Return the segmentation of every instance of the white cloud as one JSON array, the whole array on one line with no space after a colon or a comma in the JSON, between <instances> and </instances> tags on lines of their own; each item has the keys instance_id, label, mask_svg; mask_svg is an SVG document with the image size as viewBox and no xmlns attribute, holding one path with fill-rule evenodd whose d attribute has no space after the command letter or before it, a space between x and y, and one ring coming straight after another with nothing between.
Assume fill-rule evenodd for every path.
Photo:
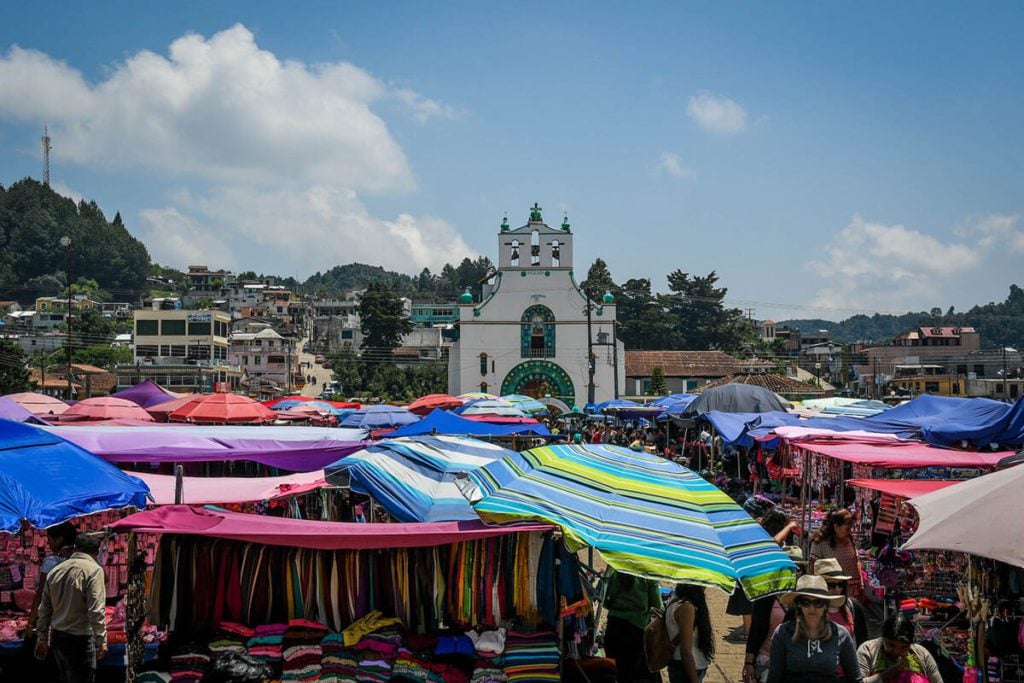
<instances>
[{"instance_id":1,"label":"white cloud","mask_svg":"<svg viewBox=\"0 0 1024 683\"><path fill-rule=\"evenodd\" d=\"M1020 219L1020 214L991 214L986 216L970 218L957 228L956 235L966 238L978 237L978 244L983 248L996 248L1005 246L1013 253L1024 252L1024 231L1019 227Z\"/></svg>"},{"instance_id":2,"label":"white cloud","mask_svg":"<svg viewBox=\"0 0 1024 683\"><path fill-rule=\"evenodd\" d=\"M678 154L666 151L661 153L659 159L654 168L655 173L667 175L675 178L692 179L696 177L696 173L691 169L685 166Z\"/></svg>"},{"instance_id":3,"label":"white cloud","mask_svg":"<svg viewBox=\"0 0 1024 683\"><path fill-rule=\"evenodd\" d=\"M827 308L851 309L898 310L927 301L940 300L945 287L953 278L977 268L982 261L982 246L961 243L946 243L920 231L901 225L890 225L867 221L855 215L850 224L838 232L824 249L826 259L808 264L811 270L826 280L827 284L819 291L812 305Z\"/></svg>"},{"instance_id":4,"label":"white cloud","mask_svg":"<svg viewBox=\"0 0 1024 683\"><path fill-rule=\"evenodd\" d=\"M745 131L748 126L748 114L742 106L733 100L726 97L717 96L707 91L703 91L690 98L687 108L687 113L700 127L709 132L725 134L733 134Z\"/></svg>"},{"instance_id":5,"label":"white cloud","mask_svg":"<svg viewBox=\"0 0 1024 683\"><path fill-rule=\"evenodd\" d=\"M452 119L458 116L457 110L451 106L423 96L408 88L393 89L393 96L405 107L410 111L417 122L423 124L435 119Z\"/></svg>"},{"instance_id":6,"label":"white cloud","mask_svg":"<svg viewBox=\"0 0 1024 683\"><path fill-rule=\"evenodd\" d=\"M208 37L190 33L172 42L166 56L143 50L110 67L104 80L90 84L76 68L40 52L14 47L0 57L0 118L48 122L62 160L85 166L156 171L156 175L188 180L196 195L164 189L169 204L140 211L147 246L160 262L181 265L197 259L233 261L235 267L303 276L315 270L358 259L400 270L436 265L470 254L462 238L443 219L402 215L392 221L369 215L357 194L368 192L405 193L417 184L404 153L375 108L396 101L419 123L456 115L454 108L404 87L392 87L349 62L306 64L281 59L260 47L247 27L237 25Z\"/></svg>"},{"instance_id":7,"label":"white cloud","mask_svg":"<svg viewBox=\"0 0 1024 683\"><path fill-rule=\"evenodd\" d=\"M51 189L58 194L73 200L76 204L80 202L84 199L84 194L70 187L61 181L53 181L50 185Z\"/></svg>"},{"instance_id":8,"label":"white cloud","mask_svg":"<svg viewBox=\"0 0 1024 683\"><path fill-rule=\"evenodd\" d=\"M277 273L307 273L354 261L382 265L400 272L414 273L426 266L436 271L446 262L456 263L473 254L460 235L443 219L402 214L390 221L371 216L353 191L319 184L301 190L266 191L247 187L216 187L202 197L180 192L175 198L181 209L172 206L141 212L145 239L157 261L171 263L207 262L213 259L226 267Z\"/></svg>"}]
</instances>

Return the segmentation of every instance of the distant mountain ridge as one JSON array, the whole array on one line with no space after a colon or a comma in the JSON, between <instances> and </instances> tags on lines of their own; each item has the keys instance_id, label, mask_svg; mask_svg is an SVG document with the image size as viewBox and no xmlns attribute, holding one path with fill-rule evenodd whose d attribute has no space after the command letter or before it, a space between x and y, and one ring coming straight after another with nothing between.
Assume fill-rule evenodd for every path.
<instances>
[{"instance_id":1,"label":"distant mountain ridge","mask_svg":"<svg viewBox=\"0 0 1024 683\"><path fill-rule=\"evenodd\" d=\"M951 307L943 314L939 308L928 312L910 312L899 315L890 314L856 315L838 322L816 319L796 319L778 322L777 325L797 328L804 332L822 330L828 330L834 340L841 343L865 342L883 344L887 343L899 335L923 326L940 326L973 327L979 332L983 348L1010 346L1019 349L1024 347L1024 290L1012 283L1006 301L973 306L968 312L958 313Z\"/></svg>"}]
</instances>

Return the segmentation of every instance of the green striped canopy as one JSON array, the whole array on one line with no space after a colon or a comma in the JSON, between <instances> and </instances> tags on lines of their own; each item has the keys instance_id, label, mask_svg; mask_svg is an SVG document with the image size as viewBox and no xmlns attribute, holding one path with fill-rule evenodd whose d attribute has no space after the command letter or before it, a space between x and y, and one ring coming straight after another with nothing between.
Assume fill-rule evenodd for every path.
<instances>
[{"instance_id":1,"label":"green striped canopy","mask_svg":"<svg viewBox=\"0 0 1024 683\"><path fill-rule=\"evenodd\" d=\"M703 584L731 592L737 579L751 599L794 588L796 567L755 520L719 489L689 469L657 456L610 445L552 445L509 455L467 475L474 485L467 491L476 512L485 521L498 523L531 520L559 525L571 551L587 546L597 549L608 565L620 571L662 581Z\"/></svg>"}]
</instances>

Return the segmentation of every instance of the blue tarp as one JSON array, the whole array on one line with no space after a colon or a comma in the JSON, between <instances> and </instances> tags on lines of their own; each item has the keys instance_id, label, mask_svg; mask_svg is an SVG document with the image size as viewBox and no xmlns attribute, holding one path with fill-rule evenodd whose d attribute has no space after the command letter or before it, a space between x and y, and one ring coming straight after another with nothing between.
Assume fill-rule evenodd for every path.
<instances>
[{"instance_id":1,"label":"blue tarp","mask_svg":"<svg viewBox=\"0 0 1024 683\"><path fill-rule=\"evenodd\" d=\"M399 522L429 522L475 520L479 518L454 482L458 473L471 471L500 459L512 452L496 445L469 438L420 436L409 438L387 439L349 456L325 468L327 482L333 485L350 485L354 491L370 496Z\"/></svg>"},{"instance_id":2,"label":"blue tarp","mask_svg":"<svg viewBox=\"0 0 1024 683\"><path fill-rule=\"evenodd\" d=\"M777 427L787 425L842 431L862 430L867 432L893 434L908 438L917 437L929 444L940 446L957 446L964 442L976 447L984 447L994 443L1004 447L1024 446L1024 398L1013 405L982 398L968 399L922 395L907 403L874 416L862 418L843 416L802 419L793 414L778 412L757 414L710 412L701 417L713 424L725 442L748 447L753 442L749 439L764 437Z\"/></svg>"},{"instance_id":3,"label":"blue tarp","mask_svg":"<svg viewBox=\"0 0 1024 683\"><path fill-rule=\"evenodd\" d=\"M434 409L431 413L416 423L405 426L387 435L392 438L436 434L449 435L497 436L520 435L550 436L550 432L544 424L493 424L467 419L439 409Z\"/></svg>"},{"instance_id":4,"label":"blue tarp","mask_svg":"<svg viewBox=\"0 0 1024 683\"><path fill-rule=\"evenodd\" d=\"M39 528L49 527L77 516L113 508L132 506L145 508L148 487L138 479L130 476L85 450L47 431L30 425L0 419L0 531L16 532L24 519Z\"/></svg>"},{"instance_id":5,"label":"blue tarp","mask_svg":"<svg viewBox=\"0 0 1024 683\"><path fill-rule=\"evenodd\" d=\"M339 426L349 428L359 428L371 430L383 429L416 423L420 418L416 415L403 408L389 405L376 405L360 409L344 417Z\"/></svg>"}]
</instances>

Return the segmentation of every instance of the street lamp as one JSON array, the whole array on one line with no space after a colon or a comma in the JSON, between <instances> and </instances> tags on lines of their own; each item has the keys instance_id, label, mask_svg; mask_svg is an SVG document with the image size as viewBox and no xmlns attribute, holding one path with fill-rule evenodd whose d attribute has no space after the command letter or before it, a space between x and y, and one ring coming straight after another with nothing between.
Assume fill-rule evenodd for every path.
<instances>
[{"instance_id":1,"label":"street lamp","mask_svg":"<svg viewBox=\"0 0 1024 683\"><path fill-rule=\"evenodd\" d=\"M72 397L72 379L71 375L72 353L72 318L71 307L72 301L71 278L72 256L71 248L72 242L71 238L66 235L61 237L59 241L60 245L66 249L66 275L67 297L67 317L66 321L67 335L66 356L67 354L67 393L69 401Z\"/></svg>"}]
</instances>

